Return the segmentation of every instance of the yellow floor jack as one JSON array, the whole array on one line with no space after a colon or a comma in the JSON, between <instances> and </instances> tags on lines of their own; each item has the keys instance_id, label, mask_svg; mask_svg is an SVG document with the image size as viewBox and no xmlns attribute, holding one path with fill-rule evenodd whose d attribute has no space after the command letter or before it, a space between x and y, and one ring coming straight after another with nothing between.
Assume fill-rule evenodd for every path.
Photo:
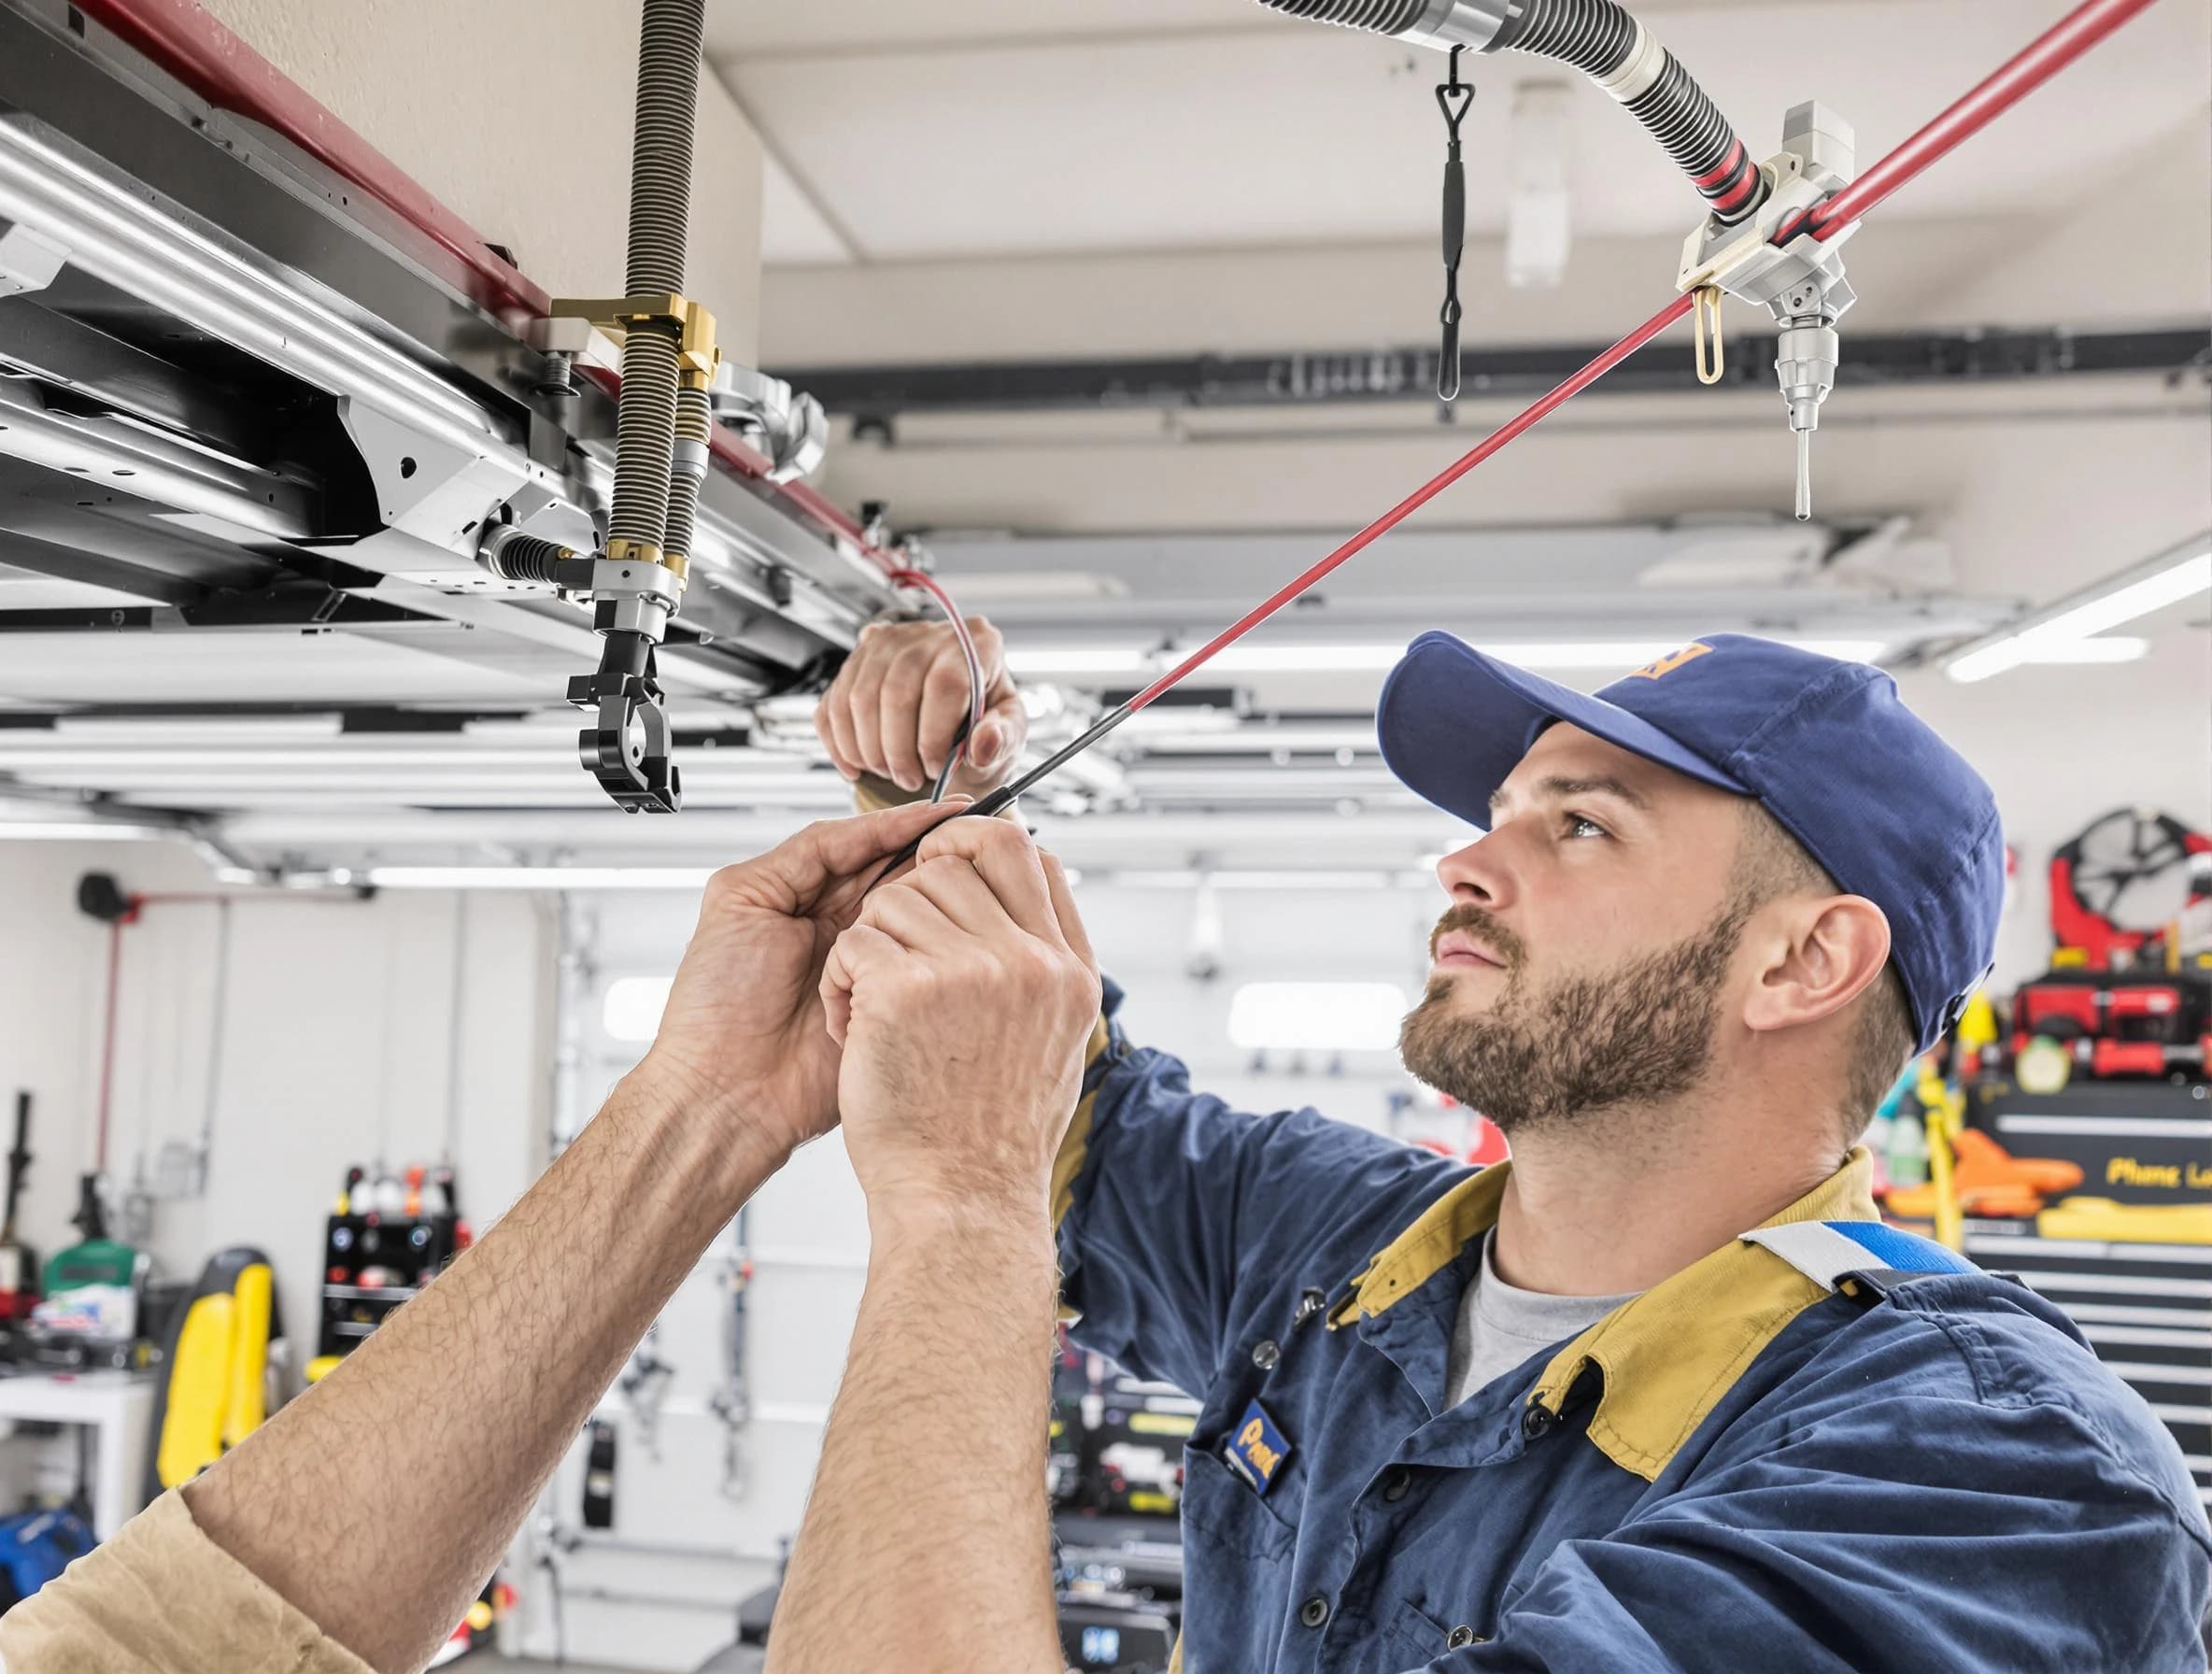
<instances>
[{"instance_id":1,"label":"yellow floor jack","mask_svg":"<svg viewBox=\"0 0 2212 1674\"><path fill-rule=\"evenodd\" d=\"M194 1478L262 1424L267 1414L271 1344L282 1337L269 1259L260 1250L236 1246L218 1253L206 1266L191 1296L178 1305L164 1343L163 1388L156 1407L146 1494L149 1499Z\"/></svg>"}]
</instances>

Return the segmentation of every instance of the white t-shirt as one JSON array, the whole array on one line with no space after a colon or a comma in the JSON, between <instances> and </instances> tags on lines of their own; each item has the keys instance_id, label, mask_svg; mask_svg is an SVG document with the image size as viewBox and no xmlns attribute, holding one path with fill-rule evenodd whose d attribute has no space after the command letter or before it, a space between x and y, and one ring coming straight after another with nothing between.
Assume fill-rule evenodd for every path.
<instances>
[{"instance_id":1,"label":"white t-shirt","mask_svg":"<svg viewBox=\"0 0 2212 1674\"><path fill-rule=\"evenodd\" d=\"M1525 1290L1508 1284L1497 1276L1492 1259L1493 1234L1485 1234L1479 1274L1462 1298L1448 1358L1448 1399L1454 1407L1541 1351L1571 1339L1639 1293L1596 1298L1558 1296Z\"/></svg>"}]
</instances>

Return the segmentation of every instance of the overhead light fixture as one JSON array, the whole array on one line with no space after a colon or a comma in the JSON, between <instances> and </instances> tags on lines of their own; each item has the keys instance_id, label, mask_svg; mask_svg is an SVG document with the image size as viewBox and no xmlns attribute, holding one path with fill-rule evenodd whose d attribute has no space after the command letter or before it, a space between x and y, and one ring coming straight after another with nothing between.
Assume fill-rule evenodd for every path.
<instances>
[{"instance_id":1,"label":"overhead light fixture","mask_svg":"<svg viewBox=\"0 0 2212 1674\"><path fill-rule=\"evenodd\" d=\"M1209 666L1224 674L1382 673L1394 668L1406 653L1404 643L1375 644L1303 644L1232 646L1220 653ZM1682 639L1598 640L1576 642L1477 642L1477 648L1510 663L1530 669L1574 670L1632 669L1659 660L1680 648ZM1146 652L1125 646L1086 651L1067 648L1009 653L1009 666L1016 674L1150 674L1165 667L1178 653L1171 650ZM1873 662L1888 648L1889 640L1865 638L1784 638L1778 643L1843 660Z\"/></svg>"},{"instance_id":2,"label":"overhead light fixture","mask_svg":"<svg viewBox=\"0 0 2212 1674\"><path fill-rule=\"evenodd\" d=\"M603 867L546 865L502 867L434 866L377 866L354 876L350 881L379 889L479 890L692 890L702 888L715 869L704 867Z\"/></svg>"},{"instance_id":3,"label":"overhead light fixture","mask_svg":"<svg viewBox=\"0 0 2212 1674\"><path fill-rule=\"evenodd\" d=\"M0 821L0 842L35 841L105 843L149 841L177 835L172 828L105 822L43 821Z\"/></svg>"},{"instance_id":4,"label":"overhead light fixture","mask_svg":"<svg viewBox=\"0 0 2212 1674\"><path fill-rule=\"evenodd\" d=\"M2212 589L2212 531L2206 531L2159 555L2057 603L2014 625L1960 648L1942 663L1953 681L1972 684L2021 665L2045 662L2116 662L2134 660L2148 648L2140 639L2094 640L2094 636ZM2115 650L2091 649L2091 645L2122 647Z\"/></svg>"},{"instance_id":5,"label":"overhead light fixture","mask_svg":"<svg viewBox=\"0 0 2212 1674\"><path fill-rule=\"evenodd\" d=\"M1018 676L1084 674L1143 674L1153 668L1157 657L1152 652L1128 646L1087 648L1010 648L1005 655L1008 670Z\"/></svg>"}]
</instances>

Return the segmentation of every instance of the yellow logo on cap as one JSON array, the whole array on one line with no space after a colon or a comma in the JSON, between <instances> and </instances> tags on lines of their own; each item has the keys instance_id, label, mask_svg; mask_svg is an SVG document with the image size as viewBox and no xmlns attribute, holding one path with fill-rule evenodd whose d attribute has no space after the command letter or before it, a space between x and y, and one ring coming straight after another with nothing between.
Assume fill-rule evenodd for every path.
<instances>
[{"instance_id":1,"label":"yellow logo on cap","mask_svg":"<svg viewBox=\"0 0 2212 1674\"><path fill-rule=\"evenodd\" d=\"M1657 680L1698 658L1710 653L1714 647L1701 643L1693 643L1641 669L1633 672L1631 676Z\"/></svg>"}]
</instances>

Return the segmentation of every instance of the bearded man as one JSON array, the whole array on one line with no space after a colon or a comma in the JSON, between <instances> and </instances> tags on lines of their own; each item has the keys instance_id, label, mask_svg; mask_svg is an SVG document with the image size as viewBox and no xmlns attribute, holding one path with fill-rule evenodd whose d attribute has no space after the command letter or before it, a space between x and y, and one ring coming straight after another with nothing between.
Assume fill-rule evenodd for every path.
<instances>
[{"instance_id":1,"label":"bearded man","mask_svg":"<svg viewBox=\"0 0 2212 1674\"><path fill-rule=\"evenodd\" d=\"M1080 1023L1062 1048L1047 1039L1087 993L1088 944L1057 874L1011 822L957 819L930 837L918 870L876 890L831 955L824 989L843 1046L848 1138L877 1239L848 1372L769 1649L772 1670L886 1666L1056 1671L1042 1499L1044 1325L1056 1277L1078 1342L1203 1400L1185 1459L1186 1674L1513 1670L2200 1669L2211 1535L2175 1440L2041 1297L1879 1221L1859 1132L1902 1065L1939 1039L1989 972L2006 866L1993 794L1872 668L1719 633L1587 697L1429 633L1392 674L1377 712L1382 755L1405 784L1487 833L1438 866L1446 893L1426 993L1402 1032L1407 1068L1501 1125L1513 1159L1478 1173L1306 1111L1257 1117L1190 1090L1183 1065L1123 1038L1112 986L1074 1082ZM841 769L918 791L954 748L966 675L946 631L907 624L872 632L825 701L818 726ZM1013 758L1021 712L996 665L977 789Z\"/></svg>"}]
</instances>

